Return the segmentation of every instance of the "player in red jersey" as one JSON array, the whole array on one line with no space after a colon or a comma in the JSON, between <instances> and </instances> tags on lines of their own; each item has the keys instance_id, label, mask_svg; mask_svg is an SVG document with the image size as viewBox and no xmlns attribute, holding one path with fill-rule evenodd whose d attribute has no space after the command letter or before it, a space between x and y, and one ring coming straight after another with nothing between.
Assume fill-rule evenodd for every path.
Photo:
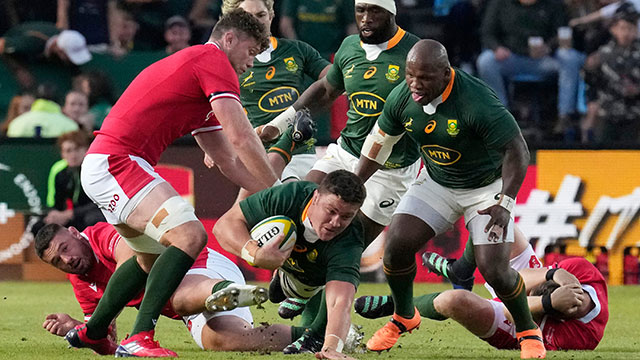
<instances>
[{"instance_id":1,"label":"player in red jersey","mask_svg":"<svg viewBox=\"0 0 640 360\"><path fill-rule=\"evenodd\" d=\"M534 319L541 328L545 349L550 350L594 350L602 338L609 317L607 287L605 279L595 267L584 258L576 257L564 260L548 268L524 268L519 271L524 280L528 295L529 306ZM485 299L467 290L449 290L441 293L427 294L414 299L421 316L436 320L453 319L473 333L496 348L515 350L519 348L515 328L510 315L503 304L497 299ZM359 299L372 301L374 297L368 296ZM379 311L378 316L389 315Z\"/></svg>"},{"instance_id":2,"label":"player in red jersey","mask_svg":"<svg viewBox=\"0 0 640 360\"><path fill-rule=\"evenodd\" d=\"M183 319L195 342L203 349L218 351L280 351L291 342L291 327L277 324L253 328L251 312L243 305L248 305L246 299L241 299L236 308L229 311L213 312L205 310L205 299L213 293L221 293L228 289L216 290L231 281L238 285L257 290L256 294L261 296L260 301L267 300L266 289L244 284L244 278L238 267L227 258L207 247L201 253L166 306L162 309L162 314L173 319ZM134 254L113 227L106 223L99 223L94 226L86 228L82 233L72 227L67 228L54 224L45 226L36 237L36 252L42 260L67 273L67 277L71 283L77 300L84 314L84 322L89 320L105 290L108 282L118 265L128 260ZM48 314L42 326L52 334L63 336L74 327L84 323L64 313ZM114 321L110 329L111 346L100 350L105 353L115 353L117 335ZM138 308L144 294L140 293L126 305ZM251 304L256 299L248 299Z\"/></svg>"},{"instance_id":3,"label":"player in red jersey","mask_svg":"<svg viewBox=\"0 0 640 360\"><path fill-rule=\"evenodd\" d=\"M205 153L213 159L223 174L244 188L254 191L271 186L277 178L269 164L261 143L253 131L238 99L239 87L237 76L252 65L254 56L269 44L263 25L249 14L239 10L222 17L217 23L207 44L189 47L151 65L135 78L107 116L83 163L81 177L85 192L102 210L108 220L137 254L119 266L111 278L103 296L91 318L87 323L72 329L66 337L73 347L96 347L105 342L109 323L140 289L146 289L131 336L123 340L116 352L118 356L164 357L177 356L175 352L161 347L153 339L155 324L162 308L207 242L207 236L192 207L165 181L152 168L168 145L179 137L191 133Z\"/></svg>"}]
</instances>

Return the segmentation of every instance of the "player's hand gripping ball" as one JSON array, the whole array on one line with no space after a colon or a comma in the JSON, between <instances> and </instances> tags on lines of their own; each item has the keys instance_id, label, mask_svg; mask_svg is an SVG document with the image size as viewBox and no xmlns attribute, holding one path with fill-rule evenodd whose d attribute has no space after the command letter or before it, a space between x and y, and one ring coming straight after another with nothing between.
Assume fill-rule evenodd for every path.
<instances>
[{"instance_id":1,"label":"player's hand gripping ball","mask_svg":"<svg viewBox=\"0 0 640 360\"><path fill-rule=\"evenodd\" d=\"M259 247L261 247L268 242L276 238L281 234L285 234L284 235L279 246L280 250L287 250L294 246L296 239L296 226L293 220L288 217L279 215L264 219L253 227L250 232L251 238L257 241Z\"/></svg>"}]
</instances>

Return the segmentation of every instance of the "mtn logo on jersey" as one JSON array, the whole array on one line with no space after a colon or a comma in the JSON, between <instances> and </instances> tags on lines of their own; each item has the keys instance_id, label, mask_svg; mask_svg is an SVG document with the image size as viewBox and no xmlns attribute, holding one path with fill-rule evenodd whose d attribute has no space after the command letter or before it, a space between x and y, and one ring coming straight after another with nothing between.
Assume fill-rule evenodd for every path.
<instances>
[{"instance_id":1,"label":"mtn logo on jersey","mask_svg":"<svg viewBox=\"0 0 640 360\"><path fill-rule=\"evenodd\" d=\"M356 92L350 95L350 100L351 104L355 112L359 115L369 117L374 116L378 116L381 114L385 101L384 99L377 95L371 93L365 92Z\"/></svg>"},{"instance_id":2,"label":"mtn logo on jersey","mask_svg":"<svg viewBox=\"0 0 640 360\"><path fill-rule=\"evenodd\" d=\"M278 87L271 90L266 93L259 99L258 104L259 109L265 112L271 113L276 112L280 112L284 110L295 103L299 96L298 90L289 86L281 86L283 87Z\"/></svg>"},{"instance_id":3,"label":"mtn logo on jersey","mask_svg":"<svg viewBox=\"0 0 640 360\"><path fill-rule=\"evenodd\" d=\"M283 59L284 62L287 70L291 72L295 72L298 70L298 66L294 58L295 57L291 57Z\"/></svg>"},{"instance_id":4,"label":"mtn logo on jersey","mask_svg":"<svg viewBox=\"0 0 640 360\"><path fill-rule=\"evenodd\" d=\"M445 166L454 164L461 159L461 153L455 150L446 148L438 145L425 145L420 148L424 155L436 164Z\"/></svg>"},{"instance_id":5,"label":"mtn logo on jersey","mask_svg":"<svg viewBox=\"0 0 640 360\"><path fill-rule=\"evenodd\" d=\"M397 81L399 78L399 74L400 70L399 66L395 65L390 65L389 64L387 73L385 74L385 78L391 82Z\"/></svg>"}]
</instances>

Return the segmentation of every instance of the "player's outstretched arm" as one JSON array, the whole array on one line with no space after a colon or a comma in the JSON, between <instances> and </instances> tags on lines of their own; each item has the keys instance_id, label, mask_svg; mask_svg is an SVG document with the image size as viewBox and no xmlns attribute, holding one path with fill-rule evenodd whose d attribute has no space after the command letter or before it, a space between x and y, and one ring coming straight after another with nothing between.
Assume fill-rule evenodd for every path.
<instances>
[{"instance_id":1,"label":"player's outstretched arm","mask_svg":"<svg viewBox=\"0 0 640 360\"><path fill-rule=\"evenodd\" d=\"M296 111L305 107L309 108L313 114L313 112L323 108L327 108L344 90L335 87L329 83L326 77L322 77L311 85L302 93L298 99L292 106L288 108L267 124L256 129L262 141L267 142L272 141L281 135L294 120L296 115Z\"/></svg>"},{"instance_id":2,"label":"player's outstretched arm","mask_svg":"<svg viewBox=\"0 0 640 360\"><path fill-rule=\"evenodd\" d=\"M316 354L316 358L323 359L349 359L351 358L341 353L349 328L351 324L350 317L350 313L355 293L355 287L352 283L343 281L332 280L327 283L325 290L327 313L327 323L322 351Z\"/></svg>"},{"instance_id":3,"label":"player's outstretched arm","mask_svg":"<svg viewBox=\"0 0 640 360\"><path fill-rule=\"evenodd\" d=\"M221 171L224 176L250 193L253 193L263 189L262 183L256 181L256 179L248 170L245 165L238 156L222 131L207 132L199 133L194 136L199 145L204 151L212 166L215 165ZM204 163L207 164L206 158Z\"/></svg>"},{"instance_id":4,"label":"player's outstretched arm","mask_svg":"<svg viewBox=\"0 0 640 360\"><path fill-rule=\"evenodd\" d=\"M362 180L364 182L379 169L382 168L392 151L394 146L404 134L396 135L389 135L379 127L377 121L370 134L366 138L361 151L360 159L355 172Z\"/></svg>"},{"instance_id":5,"label":"player's outstretched arm","mask_svg":"<svg viewBox=\"0 0 640 360\"><path fill-rule=\"evenodd\" d=\"M237 100L228 98L219 98L211 103L213 111L221 125L229 142L246 168L255 178L261 189L267 188L273 185L278 178L275 174L268 161L263 145L253 129L241 105ZM210 156L213 155L205 150Z\"/></svg>"}]
</instances>

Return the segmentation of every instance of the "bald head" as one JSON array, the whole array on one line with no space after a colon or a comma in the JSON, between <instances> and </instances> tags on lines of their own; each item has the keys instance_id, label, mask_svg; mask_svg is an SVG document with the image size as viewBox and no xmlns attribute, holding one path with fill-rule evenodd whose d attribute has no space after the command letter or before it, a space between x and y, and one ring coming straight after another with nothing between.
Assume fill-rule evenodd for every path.
<instances>
[{"instance_id":1,"label":"bald head","mask_svg":"<svg viewBox=\"0 0 640 360\"><path fill-rule=\"evenodd\" d=\"M407 85L411 91L413 99L421 105L426 105L432 101L443 93L451 78L451 69L446 50L442 44L434 40L421 40L414 45L407 55L406 76Z\"/></svg>"},{"instance_id":2,"label":"bald head","mask_svg":"<svg viewBox=\"0 0 640 360\"><path fill-rule=\"evenodd\" d=\"M418 62L424 66L429 66L442 69L450 67L447 51L443 45L437 41L429 39L424 39L417 42L408 53L407 57L407 61Z\"/></svg>"}]
</instances>

